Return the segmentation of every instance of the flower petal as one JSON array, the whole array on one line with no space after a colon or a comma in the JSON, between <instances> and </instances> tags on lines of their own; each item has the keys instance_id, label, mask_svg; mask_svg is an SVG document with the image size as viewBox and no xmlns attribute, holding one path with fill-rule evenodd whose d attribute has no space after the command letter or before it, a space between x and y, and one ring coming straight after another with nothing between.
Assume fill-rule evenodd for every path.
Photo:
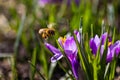
<instances>
[{"instance_id":1,"label":"flower petal","mask_svg":"<svg viewBox=\"0 0 120 80\"><path fill-rule=\"evenodd\" d=\"M60 54L57 54L55 55L51 58L51 62L55 62L59 60L64 56Z\"/></svg>"},{"instance_id":2,"label":"flower petal","mask_svg":"<svg viewBox=\"0 0 120 80\"><path fill-rule=\"evenodd\" d=\"M115 51L115 54L117 51L117 55L120 51L120 41L116 41L113 45L110 46L110 49L112 53L113 55Z\"/></svg>"},{"instance_id":3,"label":"flower petal","mask_svg":"<svg viewBox=\"0 0 120 80\"><path fill-rule=\"evenodd\" d=\"M80 66L78 61L77 60L73 60L71 63L72 67L72 70L74 75L77 80L78 78L79 73L78 75L79 71Z\"/></svg>"},{"instance_id":4,"label":"flower petal","mask_svg":"<svg viewBox=\"0 0 120 80\"><path fill-rule=\"evenodd\" d=\"M64 50L68 50L72 51L72 53L76 52L77 51L77 47L75 41L73 37L68 37L70 38L67 38L63 46L64 46Z\"/></svg>"},{"instance_id":5,"label":"flower petal","mask_svg":"<svg viewBox=\"0 0 120 80\"><path fill-rule=\"evenodd\" d=\"M54 62L62 58L63 56L59 49L56 48L50 44L49 43L45 43L45 45L54 55L51 59L52 62Z\"/></svg>"},{"instance_id":6,"label":"flower petal","mask_svg":"<svg viewBox=\"0 0 120 80\"><path fill-rule=\"evenodd\" d=\"M110 53L110 48L108 48L107 57L106 59L107 63L112 61L112 57L113 59L111 52Z\"/></svg>"},{"instance_id":7,"label":"flower petal","mask_svg":"<svg viewBox=\"0 0 120 80\"><path fill-rule=\"evenodd\" d=\"M97 47L97 49L100 44L100 39L97 34L94 39L94 41Z\"/></svg>"},{"instance_id":8,"label":"flower petal","mask_svg":"<svg viewBox=\"0 0 120 80\"><path fill-rule=\"evenodd\" d=\"M74 52L73 54L73 52L69 50L65 50L65 52L69 60L72 61L75 59L76 59L77 56L77 52Z\"/></svg>"},{"instance_id":9,"label":"flower petal","mask_svg":"<svg viewBox=\"0 0 120 80\"><path fill-rule=\"evenodd\" d=\"M75 30L74 29L74 34L76 34L78 42L80 43L80 35L79 31Z\"/></svg>"},{"instance_id":10,"label":"flower petal","mask_svg":"<svg viewBox=\"0 0 120 80\"><path fill-rule=\"evenodd\" d=\"M90 46L91 50L92 48L92 53L95 55L97 52L97 47L95 43L93 38L91 38L90 43L89 42Z\"/></svg>"},{"instance_id":11,"label":"flower petal","mask_svg":"<svg viewBox=\"0 0 120 80\"><path fill-rule=\"evenodd\" d=\"M120 52L120 41L116 41L113 45L109 46L107 54L107 62L110 62L114 56L115 54L117 56Z\"/></svg>"},{"instance_id":12,"label":"flower petal","mask_svg":"<svg viewBox=\"0 0 120 80\"><path fill-rule=\"evenodd\" d=\"M61 38L62 37L58 38L58 41L61 47L63 48L63 44Z\"/></svg>"},{"instance_id":13,"label":"flower petal","mask_svg":"<svg viewBox=\"0 0 120 80\"><path fill-rule=\"evenodd\" d=\"M103 34L102 34L101 39L101 43L103 46L107 38L107 32Z\"/></svg>"},{"instance_id":14,"label":"flower petal","mask_svg":"<svg viewBox=\"0 0 120 80\"><path fill-rule=\"evenodd\" d=\"M103 55L104 49L104 45L101 45L100 51L101 57Z\"/></svg>"},{"instance_id":15,"label":"flower petal","mask_svg":"<svg viewBox=\"0 0 120 80\"><path fill-rule=\"evenodd\" d=\"M62 56L62 54L59 49L55 48L55 47L48 43L45 43L45 45L52 53L57 54L61 54Z\"/></svg>"}]
</instances>

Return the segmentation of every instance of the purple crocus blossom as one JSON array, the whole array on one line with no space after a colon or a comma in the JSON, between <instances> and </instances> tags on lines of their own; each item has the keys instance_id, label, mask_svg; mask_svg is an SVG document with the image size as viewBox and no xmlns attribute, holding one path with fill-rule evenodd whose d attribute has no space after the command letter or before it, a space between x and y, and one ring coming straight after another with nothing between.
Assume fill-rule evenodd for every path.
<instances>
[{"instance_id":1,"label":"purple crocus blossom","mask_svg":"<svg viewBox=\"0 0 120 80\"><path fill-rule=\"evenodd\" d=\"M75 42L74 37L70 37L66 38L66 40L63 44L62 39L63 38L59 38L58 40L60 44L64 50L66 55L70 61L70 62L72 66L72 70L75 77L76 78L78 78L78 68L79 64L76 58L77 58L77 51L78 53L77 47Z\"/></svg>"},{"instance_id":2,"label":"purple crocus blossom","mask_svg":"<svg viewBox=\"0 0 120 80\"><path fill-rule=\"evenodd\" d=\"M107 38L107 33L104 33L101 37L100 39L97 34L95 37L96 38L91 38L90 41L90 48L91 48L94 55L96 55L98 49L100 45L100 41L101 43L101 45L100 52L102 56L104 49L104 44Z\"/></svg>"},{"instance_id":3,"label":"purple crocus blossom","mask_svg":"<svg viewBox=\"0 0 120 80\"><path fill-rule=\"evenodd\" d=\"M108 48L107 58L107 62L113 61L112 60L112 59L114 56L115 54L117 57L120 52L120 41L119 40L117 41L112 45L111 44Z\"/></svg>"},{"instance_id":4,"label":"purple crocus blossom","mask_svg":"<svg viewBox=\"0 0 120 80\"><path fill-rule=\"evenodd\" d=\"M43 7L47 4L56 3L61 3L65 0L38 0L39 5ZM81 0L76 0L72 2L75 2L76 5L79 5L80 1ZM72 0L67 0L67 5L71 5Z\"/></svg>"},{"instance_id":5,"label":"purple crocus blossom","mask_svg":"<svg viewBox=\"0 0 120 80\"><path fill-rule=\"evenodd\" d=\"M80 67L79 63L77 59L77 52L78 52L76 44L73 36L69 36L71 37L63 38L60 37L58 40L59 43L65 52L65 54L68 58L71 64L73 73L76 79L78 79L78 68ZM51 62L55 62L63 57L63 56L59 49L56 48L48 43L45 43L46 47L55 55L51 58ZM76 35L80 34L79 33L75 31L76 33ZM78 40L80 37L81 36L77 36L77 37Z\"/></svg>"},{"instance_id":6,"label":"purple crocus blossom","mask_svg":"<svg viewBox=\"0 0 120 80\"><path fill-rule=\"evenodd\" d=\"M95 55L96 55L98 47L99 47L100 43L100 37L99 39L98 35L96 35L95 38L91 38L90 41L90 48L92 49L92 53Z\"/></svg>"},{"instance_id":7,"label":"purple crocus blossom","mask_svg":"<svg viewBox=\"0 0 120 80\"><path fill-rule=\"evenodd\" d=\"M99 45L100 47L100 43L101 41L100 53L101 57L102 57L104 50L104 45L107 38L107 33L106 33L102 34L101 38L99 38L97 34L95 37L96 38L91 38L90 41L90 47L92 51L93 54L96 55ZM107 54L106 61L109 62L113 59L115 52L118 56L118 54L120 51L120 41L115 42L112 46L112 44L108 45L108 49ZM109 42L110 44L112 40L110 39L112 38L109 38Z\"/></svg>"},{"instance_id":8,"label":"purple crocus blossom","mask_svg":"<svg viewBox=\"0 0 120 80\"><path fill-rule=\"evenodd\" d=\"M75 41L73 37L68 37L64 43L63 44L62 38L59 38L58 40L60 44L64 50L70 61L71 61L76 57L77 53L77 47Z\"/></svg>"}]
</instances>

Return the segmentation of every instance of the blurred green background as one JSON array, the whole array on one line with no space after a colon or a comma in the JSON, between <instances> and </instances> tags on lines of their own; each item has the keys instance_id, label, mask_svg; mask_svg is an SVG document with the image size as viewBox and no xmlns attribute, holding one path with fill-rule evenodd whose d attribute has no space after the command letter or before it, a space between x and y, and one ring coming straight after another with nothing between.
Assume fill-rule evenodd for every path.
<instances>
[{"instance_id":1,"label":"blurred green background","mask_svg":"<svg viewBox=\"0 0 120 80\"><path fill-rule=\"evenodd\" d=\"M116 29L115 34L116 32L115 40L116 40L120 39L120 8L120 0L0 0L0 79L3 80L16 80L14 79L23 80L39 80L41 76L40 75L37 71L39 71L47 80L51 79L52 80L57 80L64 76L66 74L65 73L59 66L55 64L58 68L54 68L54 72L51 67L51 65L54 65L50 62L50 58L52 55L45 47L43 41L44 43L44 41L38 33L39 29L44 28L46 28L49 24L53 23L57 24L54 27L56 31L55 36L53 36L46 41L54 45L58 45L54 42L61 36L63 36L70 32L74 30L79 29L80 21L81 16L83 19L83 33L88 34L88 38L92 37L91 36L91 25L93 28L93 35L98 34L100 35L102 31L102 26L105 26L105 28L110 28L111 34L110 33L111 37L113 32L114 27ZM67 64L61 60L61 62L66 69L68 70L67 68ZM117 72L115 78L115 79L118 77Z\"/></svg>"}]
</instances>

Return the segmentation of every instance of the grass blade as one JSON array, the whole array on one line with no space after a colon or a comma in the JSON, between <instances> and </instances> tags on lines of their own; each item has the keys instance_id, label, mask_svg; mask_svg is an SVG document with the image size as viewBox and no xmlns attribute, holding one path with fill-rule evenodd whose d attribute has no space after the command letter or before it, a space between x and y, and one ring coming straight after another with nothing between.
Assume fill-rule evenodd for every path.
<instances>
[{"instance_id":1,"label":"grass blade","mask_svg":"<svg viewBox=\"0 0 120 80\"><path fill-rule=\"evenodd\" d=\"M18 31L16 40L14 46L14 66L13 64L14 68L13 67L14 74L13 72L14 78L16 80L18 80L17 77L16 65L16 61L18 50L19 43L23 30L26 17L26 15L24 14L21 19L21 22L20 22Z\"/></svg>"},{"instance_id":2,"label":"grass blade","mask_svg":"<svg viewBox=\"0 0 120 80\"><path fill-rule=\"evenodd\" d=\"M35 47L33 51L32 57L31 64L36 65L36 60L37 52L37 48ZM36 68L34 68L31 66L30 65L31 75L30 79L33 80L34 79L35 69Z\"/></svg>"},{"instance_id":3,"label":"grass blade","mask_svg":"<svg viewBox=\"0 0 120 80\"><path fill-rule=\"evenodd\" d=\"M28 61L28 63L30 63L33 68L37 71L40 76L41 76L42 80L45 80L44 76L40 73L32 63L33 62Z\"/></svg>"}]
</instances>

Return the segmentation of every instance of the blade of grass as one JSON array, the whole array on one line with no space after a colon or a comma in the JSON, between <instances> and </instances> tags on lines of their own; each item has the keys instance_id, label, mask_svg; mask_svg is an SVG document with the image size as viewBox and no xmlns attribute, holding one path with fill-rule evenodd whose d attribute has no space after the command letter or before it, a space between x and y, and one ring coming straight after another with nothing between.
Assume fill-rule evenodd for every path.
<instances>
[{"instance_id":1,"label":"blade of grass","mask_svg":"<svg viewBox=\"0 0 120 80\"><path fill-rule=\"evenodd\" d=\"M55 21L56 17L55 19L56 14L55 16L56 9L56 5L54 4L52 5L51 6L49 10L50 10L49 13L50 11L49 16L49 23L55 22L56 20Z\"/></svg>"},{"instance_id":2,"label":"blade of grass","mask_svg":"<svg viewBox=\"0 0 120 80\"><path fill-rule=\"evenodd\" d=\"M74 80L73 74L72 76L62 65L58 60L58 63L61 69L69 75L72 80Z\"/></svg>"},{"instance_id":3,"label":"blade of grass","mask_svg":"<svg viewBox=\"0 0 120 80\"><path fill-rule=\"evenodd\" d=\"M57 39L56 42L60 50L65 57L65 59L71 71L72 69L69 59L68 59L66 54L65 53L63 49L60 45L58 41ZM61 67L63 70L64 71L67 73L68 73L68 74L73 80L73 76L66 71L61 65L62 64L58 63Z\"/></svg>"},{"instance_id":4,"label":"blade of grass","mask_svg":"<svg viewBox=\"0 0 120 80\"><path fill-rule=\"evenodd\" d=\"M36 66L31 63L33 62L28 61L28 63L30 63L33 68L37 71L40 76L41 76L42 80L46 80L43 75L39 72L40 71L36 69L38 68L34 67Z\"/></svg>"},{"instance_id":5,"label":"blade of grass","mask_svg":"<svg viewBox=\"0 0 120 80\"><path fill-rule=\"evenodd\" d=\"M97 74L98 70L96 61L94 59L93 66L93 78L94 80L98 80L98 75Z\"/></svg>"},{"instance_id":6,"label":"blade of grass","mask_svg":"<svg viewBox=\"0 0 120 80\"><path fill-rule=\"evenodd\" d=\"M83 48L81 48L77 40L75 35L74 34L74 38L76 42L78 50L78 55L80 59L81 65L84 71L85 71L86 77L88 80L91 79L88 77L92 76L88 73L90 73L90 67L89 66L91 65L87 65L90 63L87 62L88 60L87 61L85 56L83 56L84 52L83 53Z\"/></svg>"},{"instance_id":7,"label":"blade of grass","mask_svg":"<svg viewBox=\"0 0 120 80\"><path fill-rule=\"evenodd\" d=\"M108 38L105 42L104 47L105 45L105 48L100 62L101 69L99 73L99 77L100 79L104 79L107 72L105 71L109 71L106 69L110 66L106 66L106 60L108 48L108 44L107 46L108 42ZM101 75L102 75L102 76L101 77ZM104 76L104 77L103 78L103 76Z\"/></svg>"},{"instance_id":8,"label":"blade of grass","mask_svg":"<svg viewBox=\"0 0 120 80\"><path fill-rule=\"evenodd\" d=\"M47 54L46 54L44 49L42 47L45 45L41 45L39 55L40 53L39 58L41 60L44 73L47 80L49 80L48 76L49 74L48 69L49 71L48 67L47 58Z\"/></svg>"},{"instance_id":9,"label":"blade of grass","mask_svg":"<svg viewBox=\"0 0 120 80\"><path fill-rule=\"evenodd\" d=\"M37 47L35 47L33 51L31 62L31 64L36 65L36 61L37 51ZM30 79L33 80L34 78L35 72L35 68L32 67L32 65L30 66L31 74Z\"/></svg>"},{"instance_id":10,"label":"blade of grass","mask_svg":"<svg viewBox=\"0 0 120 80\"><path fill-rule=\"evenodd\" d=\"M91 24L91 37L93 37L93 24Z\"/></svg>"},{"instance_id":11,"label":"blade of grass","mask_svg":"<svg viewBox=\"0 0 120 80\"><path fill-rule=\"evenodd\" d=\"M117 62L116 57L116 56L115 54L112 62L110 66L110 73L109 80L113 80L114 78L116 66L116 60Z\"/></svg>"},{"instance_id":12,"label":"blade of grass","mask_svg":"<svg viewBox=\"0 0 120 80\"><path fill-rule=\"evenodd\" d=\"M112 37L112 45L114 42L115 38L115 34L116 30L114 26L114 29Z\"/></svg>"},{"instance_id":13,"label":"blade of grass","mask_svg":"<svg viewBox=\"0 0 120 80\"><path fill-rule=\"evenodd\" d=\"M80 38L80 45L77 39L76 35L74 35L74 38L76 42L78 50L78 55L80 59L80 61L82 65L80 66L82 66L84 71L86 72L84 73L88 76L86 76L87 78L85 79L89 79L87 80L92 79L90 77L92 76L90 72L91 68L90 70L90 67L87 67L91 65L88 63L89 58L88 60L88 55L85 50L84 42L82 41L84 41L83 34L83 29L82 31L83 27L83 17L81 17L80 20L79 28Z\"/></svg>"},{"instance_id":14,"label":"blade of grass","mask_svg":"<svg viewBox=\"0 0 120 80\"><path fill-rule=\"evenodd\" d=\"M102 28L101 32L101 36L105 31L105 24L104 20L102 20L102 24L101 28Z\"/></svg>"},{"instance_id":15,"label":"blade of grass","mask_svg":"<svg viewBox=\"0 0 120 80\"><path fill-rule=\"evenodd\" d=\"M9 59L11 60L11 64L12 74L12 80L16 80L13 78L15 78L15 74L14 71L15 73L14 65L15 67L15 62L13 61L15 61L13 56Z\"/></svg>"},{"instance_id":16,"label":"blade of grass","mask_svg":"<svg viewBox=\"0 0 120 80\"><path fill-rule=\"evenodd\" d=\"M66 9L67 5L65 4L67 4L67 0L66 0L62 2L59 12L57 13L57 17L58 19L62 18Z\"/></svg>"},{"instance_id":17,"label":"blade of grass","mask_svg":"<svg viewBox=\"0 0 120 80\"><path fill-rule=\"evenodd\" d=\"M13 72L14 78L16 80L18 80L17 77L16 62L16 60L18 53L18 49L19 43L22 33L23 30L26 17L25 13L23 16L22 14L21 21L20 22L18 31L16 39L14 46L14 66L13 64L14 68L13 67L14 74Z\"/></svg>"},{"instance_id":18,"label":"blade of grass","mask_svg":"<svg viewBox=\"0 0 120 80\"><path fill-rule=\"evenodd\" d=\"M57 63L56 61L55 63L51 63L50 66L49 72L48 76L49 80L51 80L51 78L53 74L54 68L56 67Z\"/></svg>"},{"instance_id":19,"label":"blade of grass","mask_svg":"<svg viewBox=\"0 0 120 80\"><path fill-rule=\"evenodd\" d=\"M106 80L108 78L106 78L110 65L110 63L108 63L105 69L104 75L104 79Z\"/></svg>"},{"instance_id":20,"label":"blade of grass","mask_svg":"<svg viewBox=\"0 0 120 80\"><path fill-rule=\"evenodd\" d=\"M48 69L49 71L48 67L47 58L48 53L47 55L46 53L47 50L44 43L44 39L42 42L42 38L41 40L37 34L38 41L40 42L38 42L39 48L39 59L42 63L42 65L45 76L46 79L49 80L49 74ZM51 54L51 53L50 52L50 54Z\"/></svg>"}]
</instances>

